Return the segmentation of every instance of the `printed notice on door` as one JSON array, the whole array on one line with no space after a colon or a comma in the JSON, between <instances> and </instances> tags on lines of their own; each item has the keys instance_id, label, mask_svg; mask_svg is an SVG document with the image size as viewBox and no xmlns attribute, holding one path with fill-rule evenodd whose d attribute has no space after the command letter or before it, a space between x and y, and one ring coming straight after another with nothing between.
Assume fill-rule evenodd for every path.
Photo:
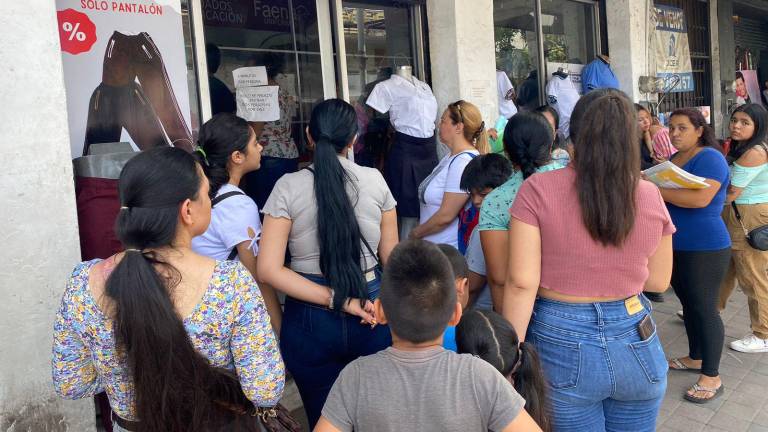
<instances>
[{"instance_id":1,"label":"printed notice on door","mask_svg":"<svg viewBox=\"0 0 768 432\"><path fill-rule=\"evenodd\" d=\"M278 92L279 86L259 86L257 87L250 87L240 88L236 89L237 116L252 122L265 122L276 121L280 119L280 113L278 101Z\"/></svg>"}]
</instances>

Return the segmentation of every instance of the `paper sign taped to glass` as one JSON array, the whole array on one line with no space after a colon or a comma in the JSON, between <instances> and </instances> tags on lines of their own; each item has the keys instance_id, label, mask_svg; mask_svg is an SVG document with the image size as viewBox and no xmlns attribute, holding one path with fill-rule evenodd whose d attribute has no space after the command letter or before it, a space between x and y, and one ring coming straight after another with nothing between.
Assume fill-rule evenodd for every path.
<instances>
[{"instance_id":1,"label":"paper sign taped to glass","mask_svg":"<svg viewBox=\"0 0 768 432\"><path fill-rule=\"evenodd\" d=\"M694 175L686 171L669 161L666 161L643 171L643 173L647 179L661 188L678 189L703 189L711 186L705 182L705 178Z\"/></svg>"},{"instance_id":2,"label":"paper sign taped to glass","mask_svg":"<svg viewBox=\"0 0 768 432\"><path fill-rule=\"evenodd\" d=\"M237 116L251 122L268 122L280 120L280 112L278 100L278 92L279 86L259 86L255 87L236 88Z\"/></svg>"},{"instance_id":3,"label":"paper sign taped to glass","mask_svg":"<svg viewBox=\"0 0 768 432\"><path fill-rule=\"evenodd\" d=\"M233 70L234 85L236 89L247 87L262 86L268 85L268 78L265 66L257 66L253 67L243 67Z\"/></svg>"}]
</instances>

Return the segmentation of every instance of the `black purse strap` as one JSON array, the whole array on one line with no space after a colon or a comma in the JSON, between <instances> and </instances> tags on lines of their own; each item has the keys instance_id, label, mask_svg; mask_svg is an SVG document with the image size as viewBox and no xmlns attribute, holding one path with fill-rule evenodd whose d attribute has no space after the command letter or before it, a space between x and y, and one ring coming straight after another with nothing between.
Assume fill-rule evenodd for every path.
<instances>
[{"instance_id":1,"label":"black purse strap","mask_svg":"<svg viewBox=\"0 0 768 432\"><path fill-rule=\"evenodd\" d=\"M216 197L212 200L212 207L224 200L231 197L239 195L245 195L243 192L239 191L231 191L220 195Z\"/></svg>"},{"instance_id":2,"label":"black purse strap","mask_svg":"<svg viewBox=\"0 0 768 432\"><path fill-rule=\"evenodd\" d=\"M216 197L212 200L212 207L215 207L215 205L228 198L239 195L246 195L240 191L231 191L220 195ZM237 248L235 245L230 252L227 258L230 261L235 259L238 254Z\"/></svg>"},{"instance_id":3,"label":"black purse strap","mask_svg":"<svg viewBox=\"0 0 768 432\"><path fill-rule=\"evenodd\" d=\"M745 236L749 237L749 231L745 226L743 222L742 218L737 205L736 205L735 201L731 201L731 205L734 211L736 217L744 232Z\"/></svg>"},{"instance_id":4,"label":"black purse strap","mask_svg":"<svg viewBox=\"0 0 768 432\"><path fill-rule=\"evenodd\" d=\"M360 231L358 225L358 233L361 240L370 254L373 256L378 266L381 267L381 263L378 256L373 250L368 242ZM306 166L308 167L302 168L310 171L314 176L314 171L310 166Z\"/></svg>"}]
</instances>

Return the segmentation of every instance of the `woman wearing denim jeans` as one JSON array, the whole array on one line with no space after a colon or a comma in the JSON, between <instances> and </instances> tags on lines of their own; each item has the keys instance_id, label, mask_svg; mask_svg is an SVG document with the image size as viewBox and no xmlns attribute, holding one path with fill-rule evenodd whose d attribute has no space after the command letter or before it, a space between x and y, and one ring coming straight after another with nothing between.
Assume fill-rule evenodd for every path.
<instances>
[{"instance_id":1,"label":"woman wearing denim jeans","mask_svg":"<svg viewBox=\"0 0 768 432\"><path fill-rule=\"evenodd\" d=\"M514 326L518 334L537 348L549 386L553 430L586 432L597 431L653 431L666 386L667 363L650 314L651 306L642 291L659 292L668 287L672 268L672 235L675 230L657 187L641 178L636 114L630 100L621 91L605 89L591 92L578 102L571 117L571 137L574 141L574 159L566 169L534 174L522 186L510 210L509 263L502 313Z\"/></svg>"},{"instance_id":2,"label":"woman wearing denim jeans","mask_svg":"<svg viewBox=\"0 0 768 432\"><path fill-rule=\"evenodd\" d=\"M315 148L313 164L306 169L283 176L277 183L263 209L265 216L257 270L262 281L287 294L280 338L280 345L284 360L298 387L311 427L317 422L330 389L343 368L357 357L378 352L391 344L390 332L386 326L376 326L371 303L378 295L380 276L374 251L378 251L378 260L385 263L398 240L395 202L382 175L375 169L358 166L345 158L356 141L357 123L354 108L343 100L333 99L322 102L314 108L308 129L308 139ZM290 268L284 265L286 246L291 252Z\"/></svg>"}]
</instances>

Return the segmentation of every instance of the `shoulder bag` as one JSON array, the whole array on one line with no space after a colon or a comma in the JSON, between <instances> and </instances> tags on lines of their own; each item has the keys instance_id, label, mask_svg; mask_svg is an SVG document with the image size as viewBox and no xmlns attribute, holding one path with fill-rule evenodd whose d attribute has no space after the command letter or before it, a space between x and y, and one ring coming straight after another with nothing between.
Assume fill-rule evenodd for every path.
<instances>
[{"instance_id":1,"label":"shoulder bag","mask_svg":"<svg viewBox=\"0 0 768 432\"><path fill-rule=\"evenodd\" d=\"M750 230L744 225L741 215L735 202L730 202L733 208L737 219L739 222L744 232L747 242L753 248L762 251L768 251L768 224L760 226Z\"/></svg>"}]
</instances>

